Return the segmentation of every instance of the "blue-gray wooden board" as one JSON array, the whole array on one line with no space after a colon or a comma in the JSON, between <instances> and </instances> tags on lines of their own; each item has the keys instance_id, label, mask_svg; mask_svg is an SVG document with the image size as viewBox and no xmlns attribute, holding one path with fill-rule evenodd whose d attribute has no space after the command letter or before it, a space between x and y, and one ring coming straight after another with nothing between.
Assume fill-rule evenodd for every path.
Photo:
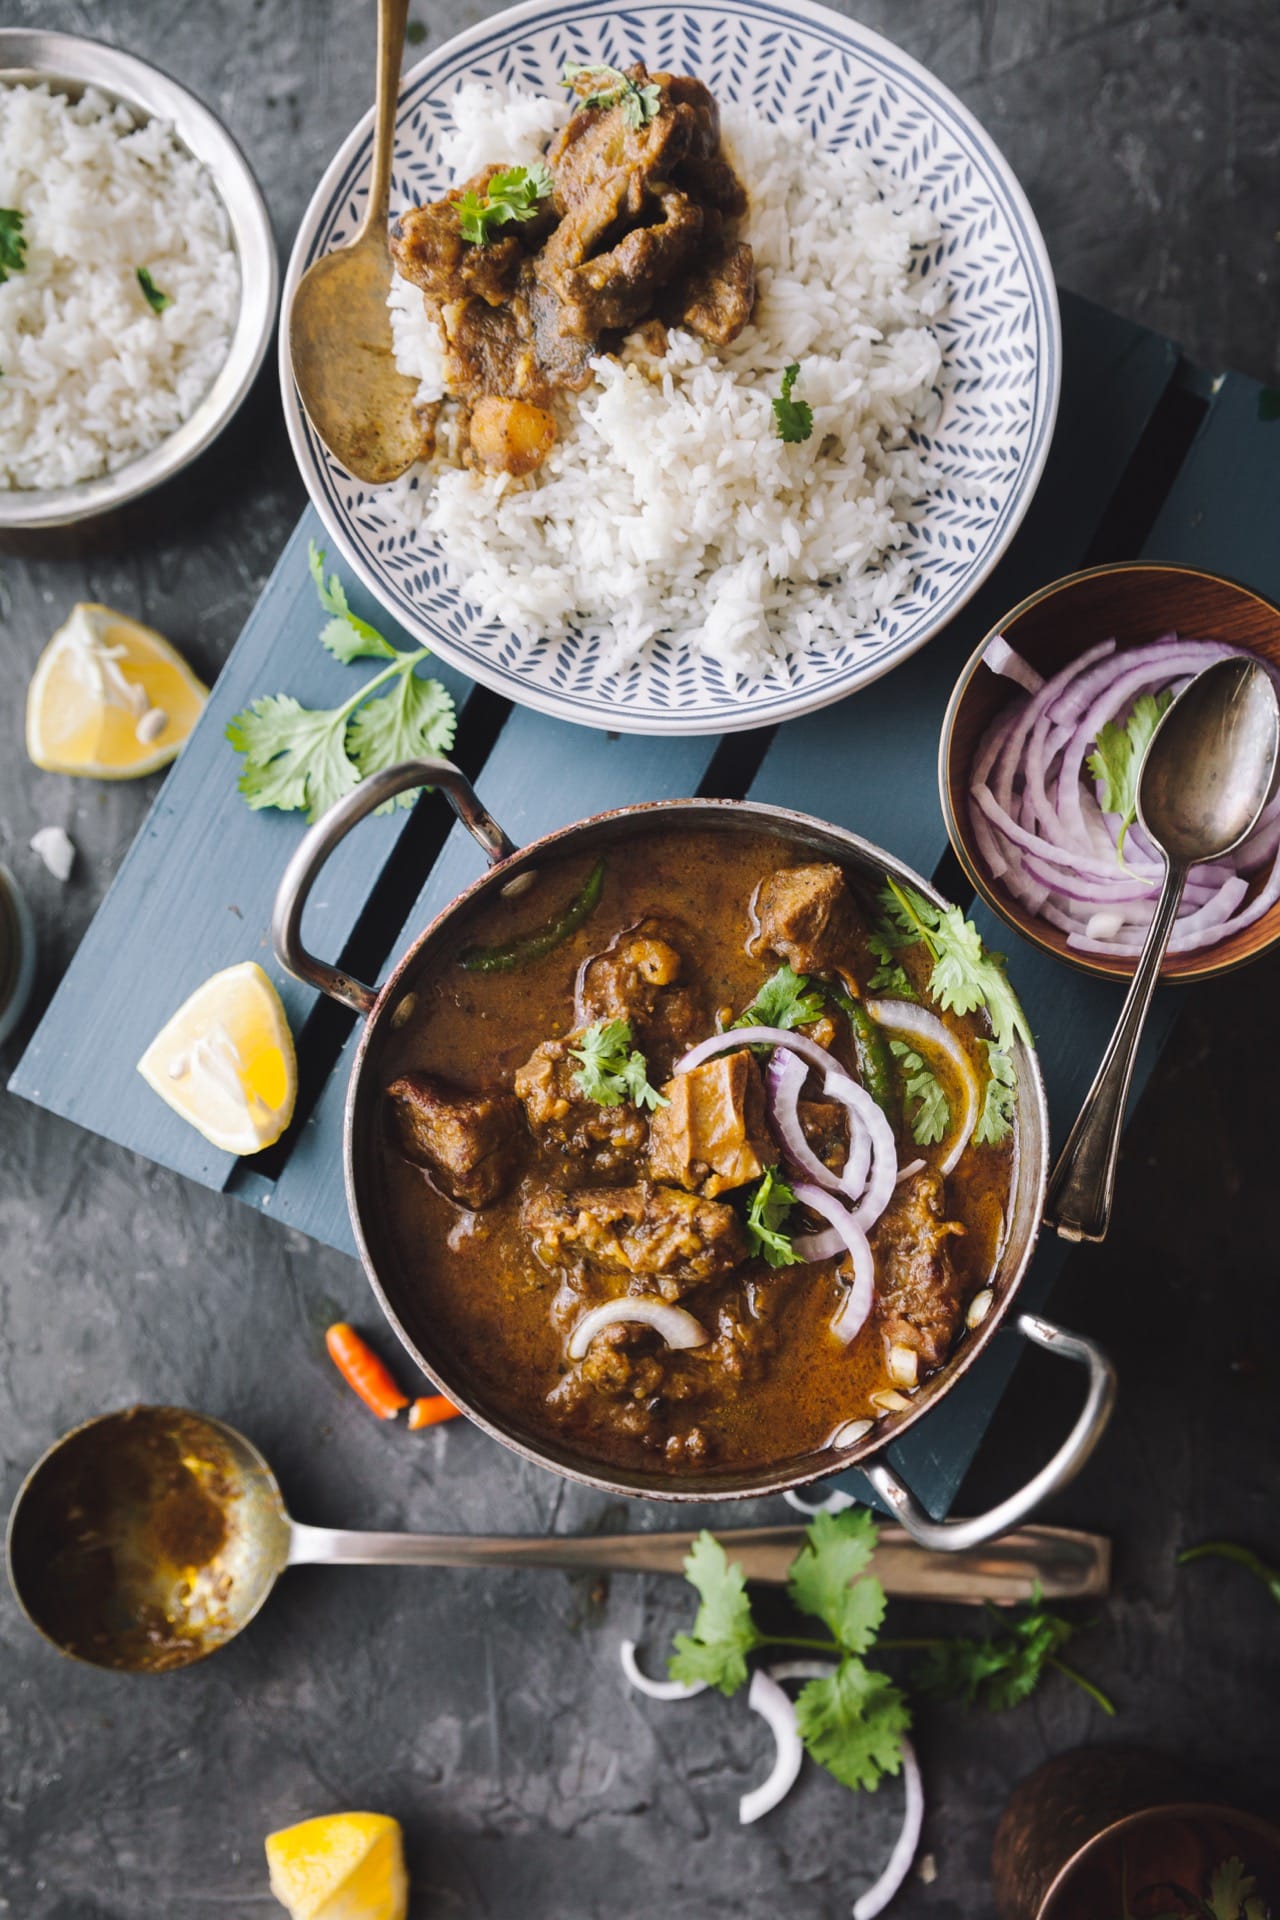
<instances>
[{"instance_id":1,"label":"blue-gray wooden board","mask_svg":"<svg viewBox=\"0 0 1280 1920\"><path fill-rule=\"evenodd\" d=\"M302 828L298 817L251 813L235 793L236 759L223 736L227 721L253 696L286 689L310 707L335 703L352 687L351 674L317 645L319 618L306 563L308 539L324 540L317 518L304 514L214 689L203 720L174 768L12 1078L11 1090L336 1247L352 1250L341 1171L341 1111L356 1034L349 1022L277 968L267 933L277 880ZM922 653L857 697L775 731L747 779L742 757L715 758L719 737L654 740L594 733L511 707L441 665L459 705L459 752L491 809L518 843L606 806L667 796L741 791L838 822L881 844L958 895L960 869L949 866L935 773L939 724L953 680L978 638L1029 590L1084 563L1141 553L1203 565L1280 595L1280 424L1263 419L1255 383L1233 375L1215 381L1183 363L1171 342L1065 294L1065 374L1059 424L1044 481L1010 552L969 608ZM298 1117L284 1142L261 1159L242 1163L213 1149L150 1092L133 1068L161 1021L212 971L255 957L278 982L298 1042L302 1088ZM478 869L479 852L431 795L414 812L365 822L329 864L305 918L310 948L373 979ZM983 911L976 914L985 936L1003 950L1039 1041L1055 1134L1066 1132L1118 1011L1119 993L1035 952ZM896 1464L932 1512L947 1511L1017 1358L1017 1335L1002 1335L938 1410L894 1450ZM1026 1304L1042 1306L1064 1256L1057 1242L1040 1248L1025 1287ZM1175 992L1158 1001L1135 1083L1140 1089L1178 1008ZM393 624L354 586L355 609L401 640Z\"/></svg>"}]
</instances>

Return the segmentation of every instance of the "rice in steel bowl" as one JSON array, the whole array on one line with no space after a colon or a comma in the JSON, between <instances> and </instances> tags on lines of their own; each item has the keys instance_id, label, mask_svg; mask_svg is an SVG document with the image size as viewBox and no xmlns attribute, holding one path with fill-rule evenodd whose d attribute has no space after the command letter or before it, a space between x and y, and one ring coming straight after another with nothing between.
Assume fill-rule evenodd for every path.
<instances>
[{"instance_id":1,"label":"rice in steel bowl","mask_svg":"<svg viewBox=\"0 0 1280 1920\"><path fill-rule=\"evenodd\" d=\"M675 328L661 357L633 336L620 358L599 357L589 389L558 404L560 437L532 484L452 465L448 408L439 423L437 459L396 485L399 512L440 539L451 570L468 599L523 638L565 635L579 619L609 624L612 666L623 667L658 633L670 633L732 674L757 680L785 656L857 636L903 590L911 571L901 556L912 508L937 481L913 440L937 415L943 351L931 324L946 310L946 283L917 264L939 231L933 213L914 193L849 150L832 154L793 119L770 123L728 104L723 109L724 139L751 197L743 232L754 250L759 292L752 321L731 345L719 349ZM443 157L459 179L485 161L532 162L567 115L563 103L471 83L453 101L456 134ZM427 403L442 396L442 343L417 288L397 278L390 293L397 360ZM779 438L772 408L785 368L800 364L797 392L813 409L813 435L796 445Z\"/></svg>"},{"instance_id":2,"label":"rice in steel bowl","mask_svg":"<svg viewBox=\"0 0 1280 1920\"><path fill-rule=\"evenodd\" d=\"M115 470L160 444L190 417L226 360L240 304L240 273L224 207L209 175L159 119L142 119L90 87L75 101L44 85L0 84L0 208L21 218L7 223L9 267L0 287L0 490L63 489Z\"/></svg>"}]
</instances>

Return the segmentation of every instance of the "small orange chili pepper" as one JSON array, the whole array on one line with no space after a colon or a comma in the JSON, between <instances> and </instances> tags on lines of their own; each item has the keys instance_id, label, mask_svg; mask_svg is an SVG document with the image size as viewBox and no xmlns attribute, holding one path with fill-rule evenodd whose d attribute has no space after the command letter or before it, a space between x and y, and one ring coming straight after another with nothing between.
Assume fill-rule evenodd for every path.
<instances>
[{"instance_id":1,"label":"small orange chili pepper","mask_svg":"<svg viewBox=\"0 0 1280 1920\"><path fill-rule=\"evenodd\" d=\"M336 1322L327 1330L326 1341L327 1352L343 1378L378 1418L391 1419L409 1404L408 1398L400 1389L387 1367L350 1325Z\"/></svg>"},{"instance_id":2,"label":"small orange chili pepper","mask_svg":"<svg viewBox=\"0 0 1280 1920\"><path fill-rule=\"evenodd\" d=\"M407 1425L412 1430L417 1430L435 1425L459 1416L462 1410L440 1393L415 1399L410 1407Z\"/></svg>"}]
</instances>

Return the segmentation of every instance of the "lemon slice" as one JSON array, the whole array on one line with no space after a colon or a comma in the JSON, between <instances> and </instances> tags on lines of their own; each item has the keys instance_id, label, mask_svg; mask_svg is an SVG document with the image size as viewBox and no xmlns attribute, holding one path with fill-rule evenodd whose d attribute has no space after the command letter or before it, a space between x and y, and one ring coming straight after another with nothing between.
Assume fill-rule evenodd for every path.
<instances>
[{"instance_id":1,"label":"lemon slice","mask_svg":"<svg viewBox=\"0 0 1280 1920\"><path fill-rule=\"evenodd\" d=\"M161 1098L220 1150L239 1155L255 1153L277 1141L292 1118L297 1088L296 1055L286 1015L275 987L257 963L245 962L215 974L193 993L152 1042L138 1063L138 1071Z\"/></svg>"},{"instance_id":2,"label":"lemon slice","mask_svg":"<svg viewBox=\"0 0 1280 1920\"><path fill-rule=\"evenodd\" d=\"M295 1920L406 1920L408 1885L403 1858L401 1827L391 1816L368 1813L346 1813L318 1817L270 1834L265 1843L272 1891Z\"/></svg>"},{"instance_id":3,"label":"lemon slice","mask_svg":"<svg viewBox=\"0 0 1280 1920\"><path fill-rule=\"evenodd\" d=\"M100 604L78 603L42 653L29 688L27 708L27 750L32 761L43 770L107 779L140 777L170 763L190 735L209 694L180 655L160 634Z\"/></svg>"}]
</instances>

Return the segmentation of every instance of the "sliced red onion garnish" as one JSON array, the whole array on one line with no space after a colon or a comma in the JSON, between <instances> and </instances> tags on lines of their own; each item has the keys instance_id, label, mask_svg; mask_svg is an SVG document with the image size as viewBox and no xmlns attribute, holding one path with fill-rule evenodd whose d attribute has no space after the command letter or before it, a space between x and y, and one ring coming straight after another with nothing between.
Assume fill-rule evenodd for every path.
<instances>
[{"instance_id":1,"label":"sliced red onion garnish","mask_svg":"<svg viewBox=\"0 0 1280 1920\"><path fill-rule=\"evenodd\" d=\"M853 1268L852 1282L831 1326L831 1331L842 1345L850 1344L865 1324L874 1303L874 1258L865 1231L849 1210L838 1199L812 1184L802 1183L794 1188L796 1200L826 1220L838 1235L844 1249L849 1254Z\"/></svg>"},{"instance_id":2,"label":"sliced red onion garnish","mask_svg":"<svg viewBox=\"0 0 1280 1920\"><path fill-rule=\"evenodd\" d=\"M1003 636L997 634L988 642L983 654L983 661L992 671L1014 680L1029 693L1036 693L1044 683L1044 677L1007 643Z\"/></svg>"},{"instance_id":3,"label":"sliced red onion garnish","mask_svg":"<svg viewBox=\"0 0 1280 1920\"><path fill-rule=\"evenodd\" d=\"M1114 958L1137 957L1151 922L1165 865L1137 822L1130 827L1119 859L1120 821L1101 809L1101 788L1086 764L1107 722L1124 726L1141 694L1180 693L1210 662L1240 651L1221 642L1186 640L1172 632L1153 642L1119 651L1114 641L1101 642L1042 684L1002 639L989 643L984 663L1027 689L991 724L975 755L970 784L970 819L979 853L993 879L1026 907L1066 933L1068 945L1079 951ZM1257 920L1280 898L1280 800L1280 793L1269 802L1251 836L1232 856L1194 868L1170 939L1170 953L1203 951ZM1280 690L1280 669L1265 663Z\"/></svg>"},{"instance_id":4,"label":"sliced red onion garnish","mask_svg":"<svg viewBox=\"0 0 1280 1920\"><path fill-rule=\"evenodd\" d=\"M766 1720L774 1734L776 1745L774 1766L766 1780L741 1798L739 1809L740 1824L751 1824L775 1808L792 1788L799 1773L803 1757L803 1745L799 1733L794 1705L782 1688L764 1669L757 1669L752 1675L748 1695L748 1706Z\"/></svg>"},{"instance_id":5,"label":"sliced red onion garnish","mask_svg":"<svg viewBox=\"0 0 1280 1920\"><path fill-rule=\"evenodd\" d=\"M689 1312L654 1296L624 1296L606 1302L588 1311L575 1325L567 1343L568 1358L575 1360L583 1358L595 1336L608 1327L620 1323L635 1323L647 1325L660 1334L669 1347L680 1351L706 1345L710 1337L701 1324Z\"/></svg>"},{"instance_id":6,"label":"sliced red onion garnish","mask_svg":"<svg viewBox=\"0 0 1280 1920\"><path fill-rule=\"evenodd\" d=\"M708 1683L703 1681L689 1683L673 1680L656 1680L643 1673L636 1662L636 1642L628 1639L620 1643L620 1659L624 1674L633 1687L649 1697L664 1701L673 1701L690 1699L705 1691Z\"/></svg>"},{"instance_id":7,"label":"sliced red onion garnish","mask_svg":"<svg viewBox=\"0 0 1280 1920\"><path fill-rule=\"evenodd\" d=\"M804 1134L798 1111L798 1097L810 1070L807 1063L789 1047L777 1046L770 1058L765 1077L767 1107L770 1126L791 1170L833 1192L842 1190L841 1175L826 1165L811 1148Z\"/></svg>"},{"instance_id":8,"label":"sliced red onion garnish","mask_svg":"<svg viewBox=\"0 0 1280 1920\"><path fill-rule=\"evenodd\" d=\"M909 1739L902 1736L902 1769L905 1791L905 1807L903 1824L887 1864L879 1879L853 1903L853 1920L876 1920L899 1891L911 1869L919 1843L923 1823L924 1803L922 1778L915 1750Z\"/></svg>"},{"instance_id":9,"label":"sliced red onion garnish","mask_svg":"<svg viewBox=\"0 0 1280 1920\"><path fill-rule=\"evenodd\" d=\"M970 1058L957 1038L939 1017L914 1002L886 998L867 1001L867 1010L878 1023L889 1030L907 1034L946 1055L962 1085L965 1104L939 1170L944 1175L949 1174L958 1163L973 1133L980 1106L980 1090Z\"/></svg>"},{"instance_id":10,"label":"sliced red onion garnish","mask_svg":"<svg viewBox=\"0 0 1280 1920\"><path fill-rule=\"evenodd\" d=\"M682 1074L691 1071L708 1059L726 1051L730 1052L753 1046L786 1047L824 1075L839 1065L829 1052L808 1037L789 1030L763 1026L753 1026L727 1030L709 1037L692 1048L675 1064L674 1074Z\"/></svg>"}]
</instances>

